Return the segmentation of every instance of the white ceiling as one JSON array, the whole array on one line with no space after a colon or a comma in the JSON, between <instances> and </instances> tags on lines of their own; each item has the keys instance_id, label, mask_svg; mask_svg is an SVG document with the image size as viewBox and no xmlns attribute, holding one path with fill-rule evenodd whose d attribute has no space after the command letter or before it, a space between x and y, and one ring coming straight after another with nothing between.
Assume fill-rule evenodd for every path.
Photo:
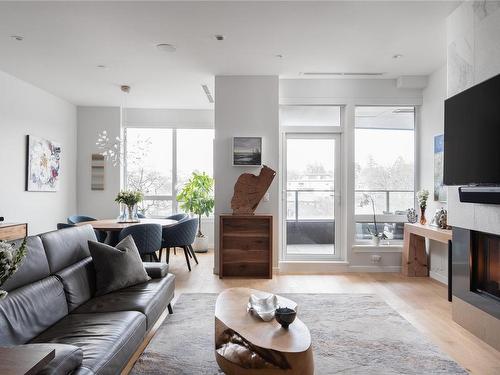
<instances>
[{"instance_id":1,"label":"white ceiling","mask_svg":"<svg viewBox=\"0 0 500 375\"><path fill-rule=\"evenodd\" d=\"M283 77L299 78L301 72L385 72L385 79L402 75L427 75L445 63L445 19L458 3L447 1L427 1L276 2L46 2L0 2L0 69L78 105L120 105L124 99L118 87L123 83L133 86L125 104L130 107L195 108L211 108L200 85L207 84L213 90L214 75L232 75L277 74ZM177 48L176 53L166 53L154 48L157 43L173 43ZM227 40L221 42L215 41L214 34L224 34ZM10 35L22 35L25 39L20 42L12 39ZM399 59L391 58L395 54L405 55ZM96 68L99 64L107 65L107 69Z\"/></svg>"}]
</instances>

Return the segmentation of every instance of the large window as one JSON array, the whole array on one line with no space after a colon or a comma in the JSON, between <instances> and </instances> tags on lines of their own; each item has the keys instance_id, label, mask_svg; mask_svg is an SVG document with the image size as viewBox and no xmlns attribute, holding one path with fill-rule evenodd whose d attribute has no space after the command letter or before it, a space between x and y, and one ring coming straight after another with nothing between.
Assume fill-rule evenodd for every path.
<instances>
[{"instance_id":1,"label":"large window","mask_svg":"<svg viewBox=\"0 0 500 375\"><path fill-rule=\"evenodd\" d=\"M403 224L406 219L406 210L414 205L414 136L415 112L413 107L357 107L355 114L355 200L356 240L365 240L371 238L371 233L375 233L375 226L373 222L373 212L371 204L362 204L363 201L374 201L378 232L384 232L389 239L402 240L403 236Z\"/></svg>"},{"instance_id":2,"label":"large window","mask_svg":"<svg viewBox=\"0 0 500 375\"><path fill-rule=\"evenodd\" d=\"M164 217L178 211L177 193L188 180L194 171L206 173L211 176L213 175L213 143L214 133L213 129L177 129L155 128L142 128L126 127L125 182L126 188L143 191L145 198L139 208L142 214L153 217Z\"/></svg>"}]
</instances>

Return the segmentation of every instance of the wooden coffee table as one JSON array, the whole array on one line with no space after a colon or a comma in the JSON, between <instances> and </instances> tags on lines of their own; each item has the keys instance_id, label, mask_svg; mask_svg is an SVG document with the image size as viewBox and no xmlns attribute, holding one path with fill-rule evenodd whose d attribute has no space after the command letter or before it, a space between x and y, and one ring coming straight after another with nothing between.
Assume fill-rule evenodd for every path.
<instances>
[{"instance_id":1,"label":"wooden coffee table","mask_svg":"<svg viewBox=\"0 0 500 375\"><path fill-rule=\"evenodd\" d=\"M284 329L276 320L266 322L246 312L249 296L254 294L260 297L268 296L268 293L246 288L232 288L224 291L218 296L215 309L215 354L217 362L222 370L228 375L274 375L278 374L295 375L314 375L314 366L310 332L306 325L297 317L288 329ZM277 295L280 307L297 308L297 303Z\"/></svg>"}]
</instances>

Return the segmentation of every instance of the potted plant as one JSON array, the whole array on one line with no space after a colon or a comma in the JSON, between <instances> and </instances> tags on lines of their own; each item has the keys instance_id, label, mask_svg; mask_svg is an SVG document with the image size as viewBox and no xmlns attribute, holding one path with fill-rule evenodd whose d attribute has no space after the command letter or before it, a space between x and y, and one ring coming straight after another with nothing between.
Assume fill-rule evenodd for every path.
<instances>
[{"instance_id":1,"label":"potted plant","mask_svg":"<svg viewBox=\"0 0 500 375\"><path fill-rule=\"evenodd\" d=\"M425 189L418 191L416 195L421 214L420 219L420 224L425 225L427 221L425 217L425 212L429 195L429 191Z\"/></svg>"},{"instance_id":2,"label":"potted plant","mask_svg":"<svg viewBox=\"0 0 500 375\"><path fill-rule=\"evenodd\" d=\"M137 204L143 200L143 196L142 192L138 191L128 191L120 191L114 201L122 205L121 213L119 218L119 222L140 222L137 214Z\"/></svg>"},{"instance_id":3,"label":"potted plant","mask_svg":"<svg viewBox=\"0 0 500 375\"><path fill-rule=\"evenodd\" d=\"M189 180L183 187L179 194L177 195L177 199L180 203L180 208L186 212L198 216L198 230L195 241L193 244L193 249L197 252L208 252L208 237L203 234L201 230L201 219L203 215L208 217L214 208L214 203L213 190L214 182L213 178L204 173L194 172Z\"/></svg>"},{"instance_id":4,"label":"potted plant","mask_svg":"<svg viewBox=\"0 0 500 375\"><path fill-rule=\"evenodd\" d=\"M20 247L16 250L13 244L4 241L0 241L0 287L17 271L25 256L27 252L26 243L26 239L24 239ZM0 289L0 300L6 298L8 292Z\"/></svg>"},{"instance_id":5,"label":"potted plant","mask_svg":"<svg viewBox=\"0 0 500 375\"><path fill-rule=\"evenodd\" d=\"M385 233L381 232L378 231L378 227L376 219L375 208L374 200L373 199L371 195L364 193L363 193L361 202L360 203L360 207L365 207L363 206L371 205L373 214L373 219L375 232L368 225L368 230L370 233L372 237L372 241L373 245L377 246L380 244L380 240L383 239L387 239L387 237Z\"/></svg>"}]
</instances>

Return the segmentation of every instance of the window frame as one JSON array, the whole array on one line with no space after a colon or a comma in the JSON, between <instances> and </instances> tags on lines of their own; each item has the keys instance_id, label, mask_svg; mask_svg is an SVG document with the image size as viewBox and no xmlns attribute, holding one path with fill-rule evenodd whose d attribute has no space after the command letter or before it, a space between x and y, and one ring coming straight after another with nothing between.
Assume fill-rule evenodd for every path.
<instances>
[{"instance_id":1,"label":"window frame","mask_svg":"<svg viewBox=\"0 0 500 375\"><path fill-rule=\"evenodd\" d=\"M418 176L419 165L418 152L418 134L419 114L420 106L415 104L411 105L406 105L396 104L392 105L388 104L378 105L362 104L364 105L354 105L353 141L354 151L356 147L356 108L361 107L413 107L414 111L413 120L413 148L414 159L413 178L413 208L416 208L416 200L415 195L419 185ZM373 223L373 214L356 214L356 202L355 202L353 215L353 219L352 228L353 226L352 237L353 245L355 246L359 245L363 246L371 244L371 240L361 240L356 238L356 223ZM406 214L376 214L375 216L378 223L404 223L408 222ZM388 245L402 245L404 240L394 239L389 239L387 240L382 240ZM353 198L357 194L355 176L353 182ZM375 128L371 128L369 129L389 130L386 128ZM353 162L356 163L356 158L354 153L353 158ZM408 129L399 129L395 128L394 130L403 130L412 131ZM399 192L400 190L397 189L393 191Z\"/></svg>"},{"instance_id":2,"label":"window frame","mask_svg":"<svg viewBox=\"0 0 500 375\"><path fill-rule=\"evenodd\" d=\"M172 201L172 214L175 214L179 212L179 202L177 199L178 190L177 181L178 176L177 169L178 162L177 151L178 135L177 130L214 130L213 126L180 126L176 127L170 126L152 126L149 124L142 125L134 124L124 124L123 127L123 165L122 172L123 180L122 184L125 189L127 189L128 178L127 173L128 173L127 162L127 130L132 128L135 129L168 129L172 130L172 141L171 148L172 158L171 195L166 194L160 195L144 195L144 200L168 201ZM151 216L154 218L159 218L164 216ZM213 218L213 213L212 215L208 218Z\"/></svg>"}]
</instances>

